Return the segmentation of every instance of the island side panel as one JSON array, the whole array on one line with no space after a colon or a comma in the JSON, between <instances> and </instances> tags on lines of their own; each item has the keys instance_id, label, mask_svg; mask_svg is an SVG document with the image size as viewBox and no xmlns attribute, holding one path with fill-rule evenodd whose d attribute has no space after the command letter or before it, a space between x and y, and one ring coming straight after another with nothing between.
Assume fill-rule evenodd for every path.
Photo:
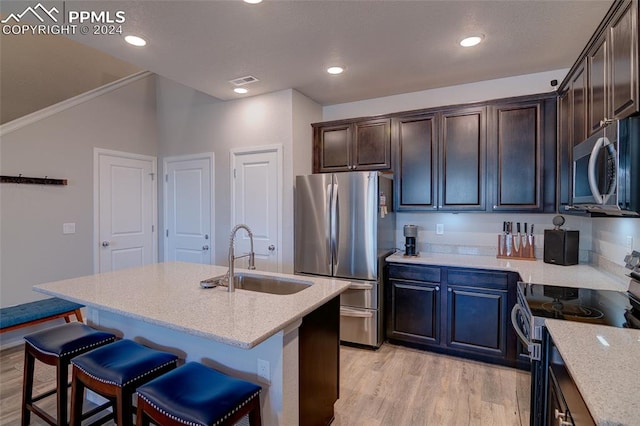
<instances>
[{"instance_id":1,"label":"island side panel","mask_svg":"<svg viewBox=\"0 0 640 426\"><path fill-rule=\"evenodd\" d=\"M174 353L184 360L198 362L235 377L258 384L263 388L261 395L261 410L263 426L298 424L298 384L297 379L298 363L298 328L292 327L280 331L252 349L244 349L228 345L198 336L191 335L106 311L89 308L87 317L90 325L100 329L111 331L120 336L160 350L164 350ZM257 378L257 359L269 362L271 375L269 385Z\"/></svg>"},{"instance_id":2,"label":"island side panel","mask_svg":"<svg viewBox=\"0 0 640 426\"><path fill-rule=\"evenodd\" d=\"M334 418L334 404L339 396L339 351L340 297L338 296L305 316L299 329L300 405L300 425L317 426L324 426L330 424Z\"/></svg>"}]
</instances>

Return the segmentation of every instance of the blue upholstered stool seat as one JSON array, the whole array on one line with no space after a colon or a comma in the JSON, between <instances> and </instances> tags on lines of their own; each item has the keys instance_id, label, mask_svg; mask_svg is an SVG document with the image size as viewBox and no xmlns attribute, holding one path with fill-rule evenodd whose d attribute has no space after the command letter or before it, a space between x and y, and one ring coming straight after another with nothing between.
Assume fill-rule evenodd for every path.
<instances>
[{"instance_id":1,"label":"blue upholstered stool seat","mask_svg":"<svg viewBox=\"0 0 640 426\"><path fill-rule=\"evenodd\" d=\"M161 413L179 423L190 425L200 425L209 426L222 423L252 400L259 396L261 387L252 383L226 375L198 363L191 362L153 380L138 388L139 408L141 399ZM257 408L259 416L259 398ZM140 409L138 415L140 420Z\"/></svg>"},{"instance_id":2,"label":"blue upholstered stool seat","mask_svg":"<svg viewBox=\"0 0 640 426\"><path fill-rule=\"evenodd\" d=\"M73 358L71 362L73 366L71 414L71 425L79 425L82 409L84 389L89 389L114 402L115 422L121 426L131 425L133 416L132 397L138 386L175 368L179 357L171 353L155 350L130 340L120 340Z\"/></svg>"},{"instance_id":3,"label":"blue upholstered stool seat","mask_svg":"<svg viewBox=\"0 0 640 426\"><path fill-rule=\"evenodd\" d=\"M115 341L116 337L110 333L95 330L79 322L75 322L54 327L25 336L25 354L23 388L22 409L22 424L29 424L31 412L44 419L50 424L67 425L67 404L68 370L70 361L73 357L105 344ZM56 388L33 397L34 368L36 359L45 364L56 366ZM33 403L53 394L57 397L56 419Z\"/></svg>"},{"instance_id":4,"label":"blue upholstered stool seat","mask_svg":"<svg viewBox=\"0 0 640 426\"><path fill-rule=\"evenodd\" d=\"M27 335L24 338L27 344L35 348L41 353L59 357L62 357L85 352L90 349L115 341L115 336L110 333L98 331L82 323L75 322L54 327Z\"/></svg>"},{"instance_id":5,"label":"blue upholstered stool seat","mask_svg":"<svg viewBox=\"0 0 640 426\"><path fill-rule=\"evenodd\" d=\"M121 340L114 343L89 352L73 359L72 364L95 379L104 383L120 386L124 386L147 375L153 374L157 370L170 364L177 365L177 355L152 349L130 340Z\"/></svg>"}]
</instances>

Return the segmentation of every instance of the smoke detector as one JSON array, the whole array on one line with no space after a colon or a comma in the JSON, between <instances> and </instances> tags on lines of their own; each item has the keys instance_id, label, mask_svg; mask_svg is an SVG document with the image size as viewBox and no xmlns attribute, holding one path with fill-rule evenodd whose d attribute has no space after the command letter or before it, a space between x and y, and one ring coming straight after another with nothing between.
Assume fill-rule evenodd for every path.
<instances>
[{"instance_id":1,"label":"smoke detector","mask_svg":"<svg viewBox=\"0 0 640 426\"><path fill-rule=\"evenodd\" d=\"M241 77L228 81L231 83L236 86L242 86L260 81L255 77L250 75L248 76Z\"/></svg>"}]
</instances>

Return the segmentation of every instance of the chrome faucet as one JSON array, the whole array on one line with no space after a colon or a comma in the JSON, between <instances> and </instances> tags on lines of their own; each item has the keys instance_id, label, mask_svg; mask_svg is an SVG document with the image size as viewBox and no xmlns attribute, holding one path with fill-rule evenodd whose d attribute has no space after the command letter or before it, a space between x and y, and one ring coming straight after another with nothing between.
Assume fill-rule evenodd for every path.
<instances>
[{"instance_id":1,"label":"chrome faucet","mask_svg":"<svg viewBox=\"0 0 640 426\"><path fill-rule=\"evenodd\" d=\"M238 224L232 229L229 240L229 246L228 263L229 263L227 276L228 284L228 291L231 292L235 291L234 268L234 261L237 259L249 256L249 265L248 269L253 270L255 269L255 258L253 237L253 233L247 225L243 224ZM245 229L250 239L250 253L241 256L235 257L234 252L234 242L236 233L240 228Z\"/></svg>"}]
</instances>

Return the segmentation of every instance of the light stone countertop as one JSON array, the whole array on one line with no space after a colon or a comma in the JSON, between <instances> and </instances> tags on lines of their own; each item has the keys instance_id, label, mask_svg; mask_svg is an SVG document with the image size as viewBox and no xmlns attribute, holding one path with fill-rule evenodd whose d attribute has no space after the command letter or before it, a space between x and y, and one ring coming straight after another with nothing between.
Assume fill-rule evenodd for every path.
<instances>
[{"instance_id":1,"label":"light stone countertop","mask_svg":"<svg viewBox=\"0 0 640 426\"><path fill-rule=\"evenodd\" d=\"M629 425L640 425L640 330L628 329L558 320L546 319L545 324L597 425L612 426Z\"/></svg>"},{"instance_id":2,"label":"light stone countertop","mask_svg":"<svg viewBox=\"0 0 640 426\"><path fill-rule=\"evenodd\" d=\"M577 287L606 290L626 291L628 287L628 282L619 277L609 273L601 271L590 265L582 264L567 266L548 264L539 259L534 261L505 259L500 259L490 256L465 255L457 254L421 253L415 257L407 257L400 253L394 254L386 258L387 262L425 265L462 267L483 269L500 270L518 272L524 282L535 284L542 284L572 287Z\"/></svg>"},{"instance_id":3,"label":"light stone countertop","mask_svg":"<svg viewBox=\"0 0 640 426\"><path fill-rule=\"evenodd\" d=\"M235 271L255 275L267 275L312 282L308 288L292 295L276 295L236 289L232 294L223 287L200 289L199 281L226 273L227 267L176 262L165 262L139 267L37 285L33 287L34 291L84 304L89 307L118 314L245 349L250 349L338 295L349 287L349 282L315 277L289 275L237 269Z\"/></svg>"}]
</instances>

